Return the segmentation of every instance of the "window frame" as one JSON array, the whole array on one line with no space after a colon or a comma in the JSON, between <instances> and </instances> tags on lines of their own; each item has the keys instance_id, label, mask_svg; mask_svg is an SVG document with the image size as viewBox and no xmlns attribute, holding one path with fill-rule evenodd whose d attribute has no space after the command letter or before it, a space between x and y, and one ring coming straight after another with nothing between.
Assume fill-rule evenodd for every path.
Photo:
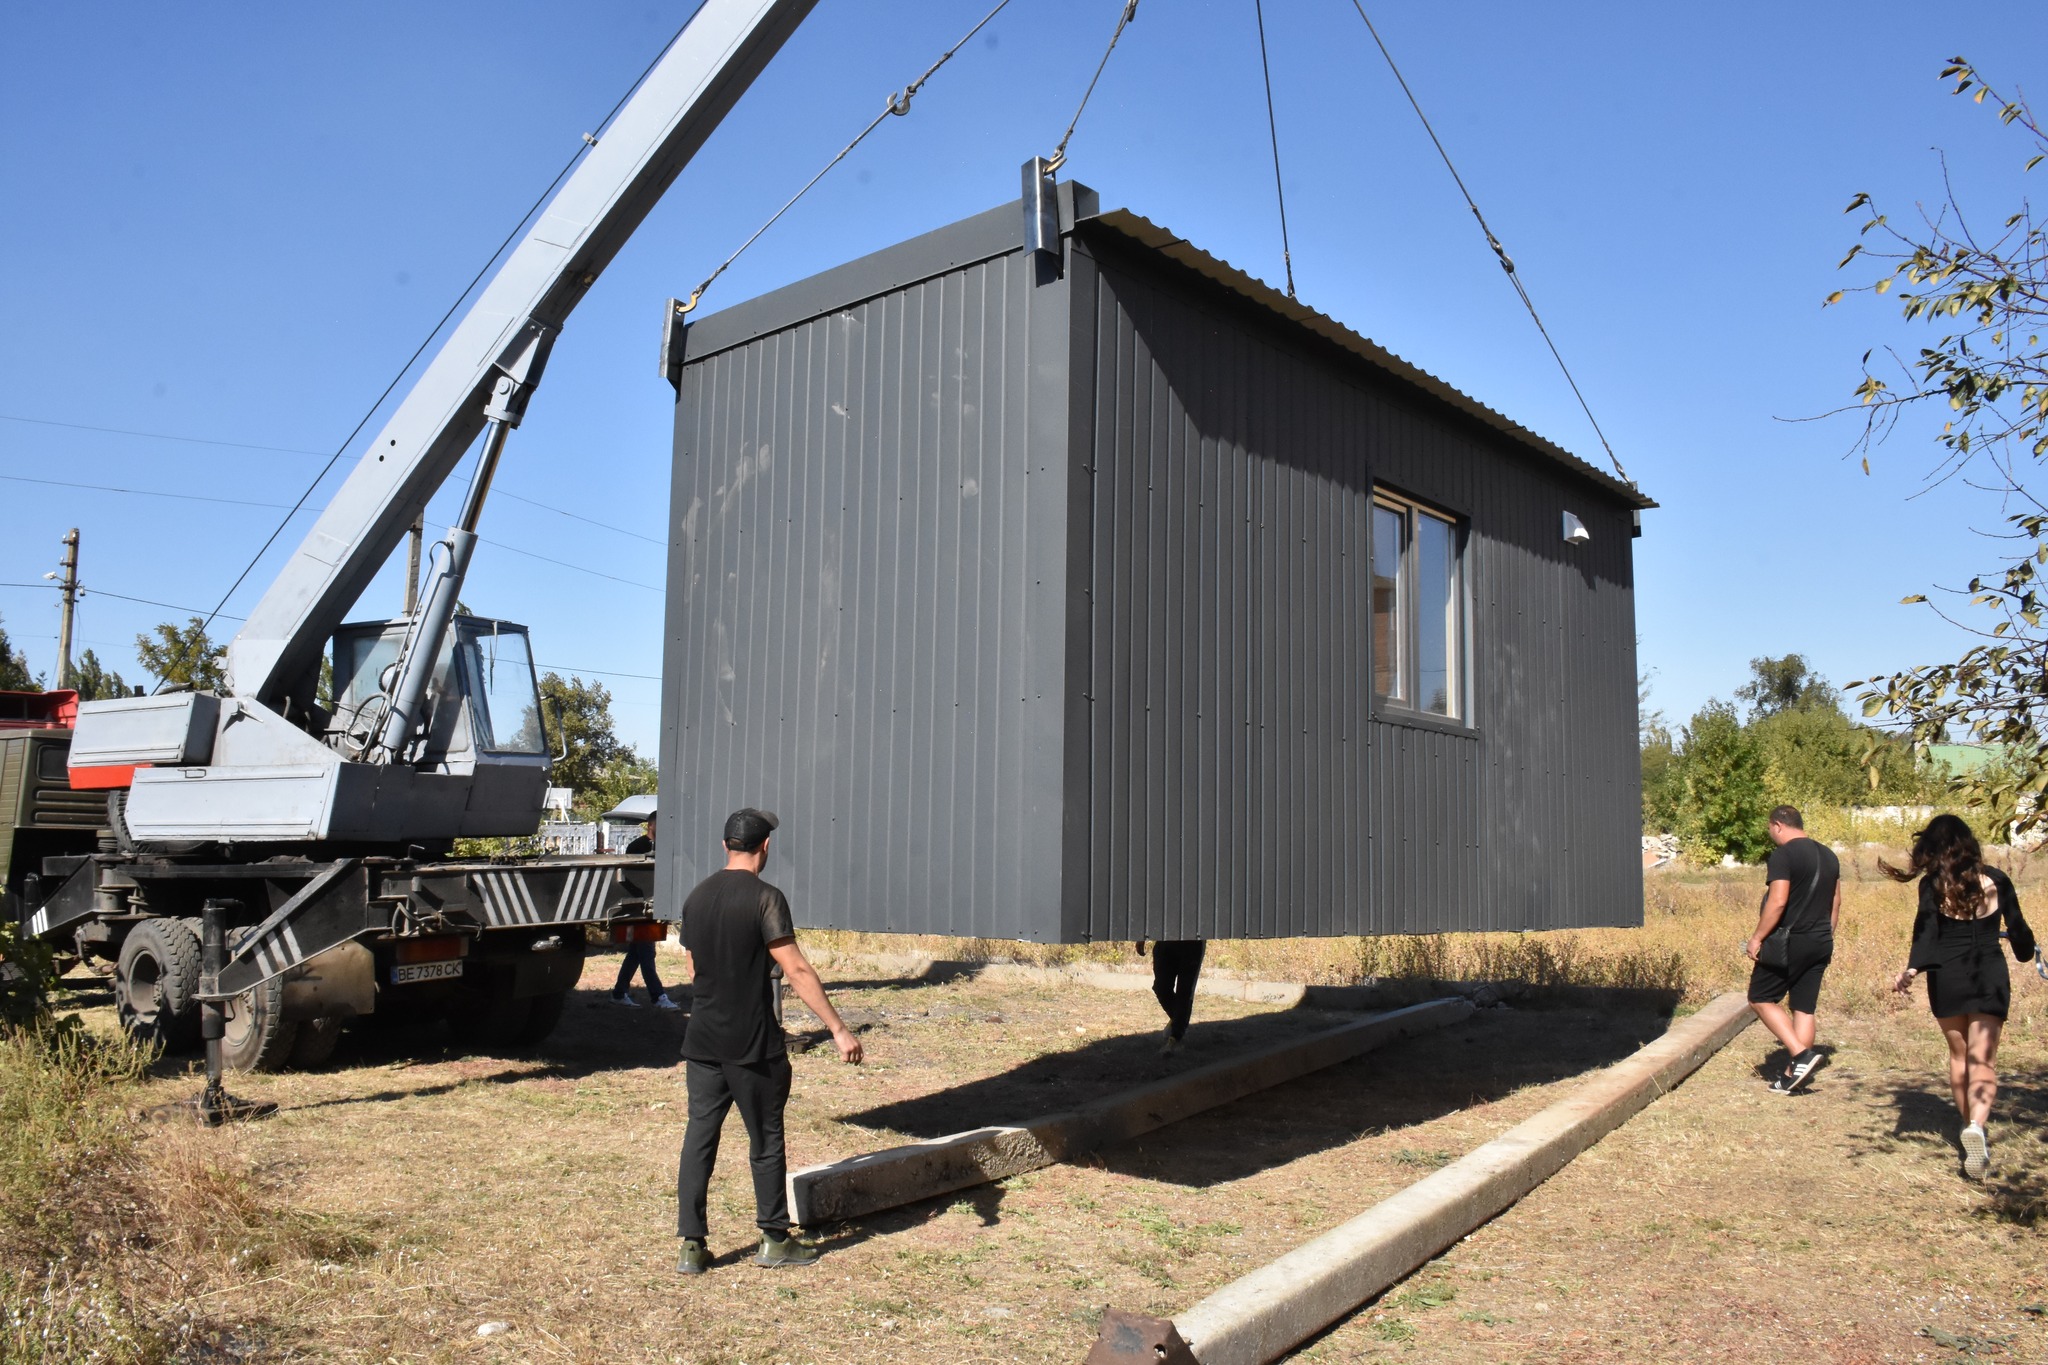
<instances>
[{"instance_id":1,"label":"window frame","mask_svg":"<svg viewBox=\"0 0 2048 1365\"><path fill-rule=\"evenodd\" d=\"M1472 730L1469 654L1470 615L1465 562L1469 528L1467 519L1388 488L1374 486L1369 526L1368 571L1367 673L1374 713L1387 719ZM1451 618L1445 629L1446 710L1440 713L1421 704L1422 603L1420 599L1420 519L1426 517L1447 526L1450 538L1449 601ZM1380 692L1377 615L1374 599L1378 574L1379 516L1382 509L1401 516L1402 543L1397 571L1396 640L1398 694Z\"/></svg>"}]
</instances>

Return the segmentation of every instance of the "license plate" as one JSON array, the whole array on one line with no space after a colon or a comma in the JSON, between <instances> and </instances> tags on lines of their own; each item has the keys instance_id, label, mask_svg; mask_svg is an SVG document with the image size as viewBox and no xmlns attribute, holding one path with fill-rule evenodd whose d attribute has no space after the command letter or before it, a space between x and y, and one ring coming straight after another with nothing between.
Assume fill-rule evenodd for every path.
<instances>
[{"instance_id":1,"label":"license plate","mask_svg":"<svg viewBox=\"0 0 2048 1365\"><path fill-rule=\"evenodd\" d=\"M463 975L464 963L460 960L399 965L392 969L392 984L404 984L458 978Z\"/></svg>"}]
</instances>

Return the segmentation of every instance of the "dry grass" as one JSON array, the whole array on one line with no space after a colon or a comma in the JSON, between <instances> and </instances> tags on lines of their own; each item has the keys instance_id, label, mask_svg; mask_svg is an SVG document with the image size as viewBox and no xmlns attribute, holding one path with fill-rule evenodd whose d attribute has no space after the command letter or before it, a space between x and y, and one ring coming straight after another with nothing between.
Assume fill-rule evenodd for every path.
<instances>
[{"instance_id":1,"label":"dry grass","mask_svg":"<svg viewBox=\"0 0 2048 1365\"><path fill-rule=\"evenodd\" d=\"M127 1129L128 1164L100 1259L23 1264L3 1289L17 1317L56 1345L0 1336L0 1360L659 1361L690 1365L1080 1360L1106 1303L1168 1315L1468 1151L1663 1030L1665 1019L1625 992L1600 1007L1502 1009L1064 1166L821 1232L830 1255L812 1272L760 1273L745 1265L752 1210L737 1119L711 1193L714 1273L687 1283L673 1276L673 1165L682 1125L678 1016L605 1004L616 956L597 954L557 1036L534 1055L490 1057L351 1039L326 1072L237 1079L236 1090L283 1106L276 1119L230 1130ZM1845 931L1823 1000L1823 1044L1834 1052L1809 1094L1786 1101L1764 1093L1773 1044L1756 1030L1504 1217L1301 1353L1317 1361L1606 1362L1786 1357L1844 1361L1954 1357L1938 1331L1988 1359L2048 1359L2048 1333L2024 1309L2047 1298L2048 1053L2039 1028L2047 984L2018 978L1992 1183L1957 1180L1938 1038L1923 1007L1882 990L1903 949L1912 890L1876 880L1867 850L1852 859ZM843 1068L822 1049L799 1055L788 1129L793 1163L830 1160L925 1135L1052 1111L1158 1076L1157 1011L1146 994L978 980L895 982L850 960L828 971L839 1003L864 1031L871 1064ZM1523 979L1578 986L1664 984L1698 1001L1744 977L1734 943L1753 923L1756 871L1653 873L1646 928L1537 935L1215 944L1213 962L1251 975L1342 982L1374 975ZM1331 1017L1202 997L1186 1066L1332 1022ZM1123 944L1066 951L936 939L917 946L937 957L1136 962ZM194 1064L178 1060L111 1091L130 1107L196 1090ZM840 950L904 952L903 940L833 937Z\"/></svg>"},{"instance_id":2,"label":"dry grass","mask_svg":"<svg viewBox=\"0 0 2048 1365\"><path fill-rule=\"evenodd\" d=\"M1675 990L1692 1006L1747 983L1750 966L1739 947L1753 931L1763 882L1760 868L1673 868L1646 873L1644 923L1640 928L1388 937L1217 941L1211 945L1207 968L1262 979L1345 985L1378 978L1416 978L1441 981L1520 981L1538 985ZM1843 849L1844 913L1827 982L1827 1010L1840 1016L1882 1016L1922 1007L1892 995L1890 981L1905 961L1917 891L1883 877L1876 866L1880 854L1899 864L1903 853L1863 844ZM1128 944L1046 945L996 940L830 933L807 934L807 940L850 954L923 954L940 960L1025 962L1040 965L1136 963ZM2048 1019L2040 994L2016 991L2012 1028L2039 1029ZM2048 879L2035 874L2024 854L2009 860L2024 900Z\"/></svg>"}]
</instances>

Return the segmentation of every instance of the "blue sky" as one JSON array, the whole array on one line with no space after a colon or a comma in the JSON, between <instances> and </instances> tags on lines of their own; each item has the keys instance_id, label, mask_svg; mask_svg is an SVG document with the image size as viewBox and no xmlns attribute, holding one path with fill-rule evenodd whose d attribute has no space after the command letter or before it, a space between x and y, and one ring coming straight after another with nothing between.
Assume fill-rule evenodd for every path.
<instances>
[{"instance_id":1,"label":"blue sky","mask_svg":"<svg viewBox=\"0 0 2048 1365\"><path fill-rule=\"evenodd\" d=\"M443 0L433 5L12 5L0 19L0 317L0 584L40 581L69 526L83 529L81 643L131 673L133 635L172 613L111 595L210 608L499 239L683 18L683 4ZM1688 6L1382 2L1368 7L1533 294L1629 472L1660 503L1637 546L1640 632L1658 706L1680 718L1741 683L1750 656L1802 651L1836 682L1955 653L1955 634L1897 599L1988 565L1994 508L1954 486L1908 502L1931 458L1924 432L1901 432L1863 474L1847 452L1854 423L1791 423L1846 400L1867 346L1913 340L1887 304L1820 308L1856 226L1840 209L1860 189L1902 212L1939 189L1941 148L1960 193L2000 217L2017 203L2022 146L1934 79L1945 57L1966 52L1998 82L2024 86L2048 33L2040 4ZM603 674L626 738L653 748L672 392L655 372L662 300L686 292L987 7L982 0L824 0L572 318L504 466L466 598L478 611L528 621L542 662ZM1591 460L1598 444L1347 0L1270 0L1266 8L1296 276L1303 300ZM1055 144L1117 15L1118 0L1018 0L717 284L709 311L1014 197L1020 161ZM1075 137L1066 173L1253 273L1278 282L1281 258L1251 0L1144 0ZM55 657L54 593L0 586L0 619L39 669ZM310 521L301 516L226 608L244 612ZM109 485L255 506L61 488L23 478ZM396 573L372 589L363 615L397 608Z\"/></svg>"}]
</instances>

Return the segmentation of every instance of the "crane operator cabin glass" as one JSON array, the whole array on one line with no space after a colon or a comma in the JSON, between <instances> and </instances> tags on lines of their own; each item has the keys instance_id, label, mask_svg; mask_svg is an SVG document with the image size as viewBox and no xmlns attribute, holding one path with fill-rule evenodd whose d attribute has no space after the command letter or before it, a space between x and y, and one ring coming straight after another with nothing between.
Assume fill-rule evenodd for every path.
<instances>
[{"instance_id":1,"label":"crane operator cabin glass","mask_svg":"<svg viewBox=\"0 0 2048 1365\"><path fill-rule=\"evenodd\" d=\"M547 751L540 716L540 702L527 638L522 631L505 631L488 622L479 629L457 620L463 666L472 681L470 693L479 750L504 753L539 754Z\"/></svg>"},{"instance_id":2,"label":"crane operator cabin glass","mask_svg":"<svg viewBox=\"0 0 2048 1365\"><path fill-rule=\"evenodd\" d=\"M440 714L439 700L451 694L451 687L468 700L469 742L479 752L538 755L547 752L537 686L525 629L476 616L456 618L428 688L428 754L465 747L458 713ZM344 627L336 636L336 706L338 723L356 749L369 742L386 706L384 696L406 629L403 621L367 627Z\"/></svg>"}]
</instances>

